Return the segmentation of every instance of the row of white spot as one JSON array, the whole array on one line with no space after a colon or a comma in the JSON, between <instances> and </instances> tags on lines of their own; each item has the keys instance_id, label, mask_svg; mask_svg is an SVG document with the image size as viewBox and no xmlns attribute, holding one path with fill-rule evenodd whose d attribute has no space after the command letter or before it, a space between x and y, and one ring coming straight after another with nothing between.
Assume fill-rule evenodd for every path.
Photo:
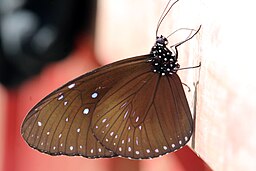
<instances>
[{"instance_id":1,"label":"row of white spot","mask_svg":"<svg viewBox=\"0 0 256 171\"><path fill-rule=\"evenodd\" d=\"M91 94L91 96L93 99L98 97L98 93L96 92L95 92ZM65 97L64 96L61 92L57 99L60 100L61 100ZM69 87L67 88L71 89L75 87L75 83L73 83L67 86ZM68 103L63 104L65 105Z\"/></svg>"},{"instance_id":2,"label":"row of white spot","mask_svg":"<svg viewBox=\"0 0 256 171\"><path fill-rule=\"evenodd\" d=\"M163 149L166 150L168 149L167 146L163 146ZM128 151L131 152L132 148L131 150L131 147L128 147ZM72 151L73 150L73 146L70 146L70 150ZM150 153L150 150L148 149L145 151L148 153ZM157 153L160 151L157 149L155 149L155 152ZM173 147L171 148L175 148L175 144L170 145ZM119 147L119 151L122 151L122 147ZM61 138L62 134L59 134L59 138ZM182 141L179 141L179 144L182 144ZM124 140L122 140L122 144L124 144ZM45 144L43 142L42 141L41 145ZM61 148L63 145L64 144L60 144ZM128 142L130 142L130 138L129 137ZM101 150L99 147L99 152L101 152ZM49 135L49 132L47 132L47 135ZM80 147L81 148L82 148L81 144ZM55 145L54 148L55 150ZM92 148L91 151L93 150Z\"/></svg>"},{"instance_id":3,"label":"row of white spot","mask_svg":"<svg viewBox=\"0 0 256 171\"><path fill-rule=\"evenodd\" d=\"M137 145L139 145L139 141L137 136L135 140L135 141ZM113 136L114 134L113 130L111 133L110 131L110 136ZM42 126L42 123L40 122L38 122L38 126ZM79 127L77 130L77 133L79 133L81 129ZM127 143L131 142L131 138L129 137L127 141L129 142ZM187 135L185 138L185 141L189 140L188 139ZM60 135L57 137L61 138L62 136L62 134L58 134ZM115 135L115 139L119 138L118 137L118 135ZM179 142L180 146L182 143L182 142L180 139ZM165 146L162 147L166 150L168 148ZM123 145L125 142L125 140L120 141L122 142ZM175 144L172 144L173 149L175 146ZM48 135L51 133L49 132L45 133ZM105 138L106 142L110 141L106 138L106 140ZM115 141L114 144L115 145L116 145ZM128 150L129 152L130 147ZM38 138L40 137L38 136L37 136ZM172 140L172 138L169 139ZM121 149L121 147L118 148ZM33 134L32 137L34 136Z\"/></svg>"},{"instance_id":4,"label":"row of white spot","mask_svg":"<svg viewBox=\"0 0 256 171\"><path fill-rule=\"evenodd\" d=\"M38 121L37 123L40 128L42 126L42 122ZM77 132L78 134L81 130L80 128L77 128ZM113 130L111 133L110 131L110 136L113 136L114 134ZM106 122L107 119L106 118L102 120L103 123ZM136 137L136 144L138 144L138 137ZM184 139L185 139L186 142L188 139L188 138L186 135ZM138 128L141 130L142 128L141 124ZM179 144L182 144L182 142L183 141L179 140ZM116 140L118 137L117 133L115 136ZM59 134L59 138L61 138L62 134ZM49 132L45 133L48 135L51 133ZM66 122L68 122L68 118L66 118ZM132 128L129 126L128 129L129 130ZM128 142L130 142L130 138L128 138ZM110 125L108 124L105 126L107 127ZM122 145L124 142L124 140L122 140ZM99 126L94 127L97 129L98 127ZM105 133L105 131L102 131L102 133ZM105 140L108 142L108 139ZM172 140L172 138L169 139Z\"/></svg>"},{"instance_id":5,"label":"row of white spot","mask_svg":"<svg viewBox=\"0 0 256 171\"><path fill-rule=\"evenodd\" d=\"M81 130L80 128L77 128L76 132L77 131L78 134ZM41 127L42 125L42 123L40 122L38 122L38 126ZM62 134L59 134L59 138L61 138ZM49 132L45 133L48 135L51 133Z\"/></svg>"},{"instance_id":6,"label":"row of white spot","mask_svg":"<svg viewBox=\"0 0 256 171\"><path fill-rule=\"evenodd\" d=\"M99 93L96 92L92 93L91 97L94 98L95 98L99 95L97 94ZM71 89L75 87L75 83L73 83L69 85L68 88Z\"/></svg>"},{"instance_id":7,"label":"row of white spot","mask_svg":"<svg viewBox=\"0 0 256 171\"><path fill-rule=\"evenodd\" d=\"M128 147L128 152L131 152L132 150L132 148L130 147ZM74 148L75 147L71 146L68 148L72 151ZM166 150L169 148L167 146L163 146L163 149ZM157 149L153 150L157 153L159 153L159 149ZM140 152L139 151L135 151L135 154L139 155ZM150 153L150 149L146 149L146 152L149 153ZM118 148L120 152L122 151L122 147L120 147ZM173 147L171 148L175 148L175 144L170 145ZM59 134L59 138L61 138L62 134ZM179 144L182 144L182 142L180 139ZM77 129L77 132L80 132L80 129ZM186 136L185 138L186 142L188 139ZM54 145L53 150L57 149L56 148ZM101 152L101 148L99 148L98 151ZM82 147L80 144L79 148L82 149ZM130 138L128 138L128 142L130 142ZM122 144L124 144L124 140L122 140ZM61 142L60 146L62 147L63 145ZM91 149L91 153L93 153L93 149ZM47 136L48 135L51 133L47 132ZM45 144L42 141L41 145ZM138 144L137 140L136 142L137 146ZM117 138L117 135L114 137ZM136 140L138 139L138 137L135 138L137 138ZM113 134L112 131L111 134ZM114 144L115 146L115 143Z\"/></svg>"},{"instance_id":8,"label":"row of white spot","mask_svg":"<svg viewBox=\"0 0 256 171\"><path fill-rule=\"evenodd\" d=\"M96 92L95 92L91 94L91 97L94 99L98 97L98 93ZM64 99L64 95L62 94L60 94L57 99L58 100L60 100ZM66 102L65 100L64 105L67 105L67 101Z\"/></svg>"},{"instance_id":9,"label":"row of white spot","mask_svg":"<svg viewBox=\"0 0 256 171\"><path fill-rule=\"evenodd\" d=\"M74 148L75 147L71 146L69 148L70 151L74 150ZM128 152L132 152L132 148L130 147L128 147ZM135 154L139 155L141 153L137 150L136 149ZM117 149L121 152L123 150L122 147L120 147ZM146 152L149 153L151 152L150 149L146 149ZM157 153L159 153L159 149L157 149L153 150ZM169 149L165 146L163 146L163 149L165 150ZM102 149L100 148L99 147L98 152L102 152ZM94 149L91 149L90 152L93 153L94 151ZM56 150L56 146L55 147L54 145L53 150ZM79 148L82 149L82 147L80 144ZM43 145L43 143L40 144ZM63 146L63 144L60 145Z\"/></svg>"}]
</instances>

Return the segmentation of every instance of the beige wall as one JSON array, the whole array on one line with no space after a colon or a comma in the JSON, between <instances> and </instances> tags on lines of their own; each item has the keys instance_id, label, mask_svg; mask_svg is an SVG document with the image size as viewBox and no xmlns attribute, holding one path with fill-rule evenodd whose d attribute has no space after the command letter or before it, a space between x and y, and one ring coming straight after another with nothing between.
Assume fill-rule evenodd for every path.
<instances>
[{"instance_id":1,"label":"beige wall","mask_svg":"<svg viewBox=\"0 0 256 171\"><path fill-rule=\"evenodd\" d=\"M255 170L256 166L256 133L255 129L256 115L256 90L255 65L256 57L255 53L256 27L253 20L256 12L254 1L208 0L204 1L196 0L181 0L175 6L161 27L160 34L167 35L176 29L181 27L196 28L202 23L202 28L199 34L192 40L183 45L179 49L179 60L182 67L197 65L199 61L203 62L200 71L200 80L197 97L196 141L195 148L196 152L215 170L222 171L247 170ZM112 0L106 1L100 0L98 8L98 13L96 41L96 51L102 63L104 64L124 58L148 53L154 42L156 25L161 12L165 6L166 0L140 0L142 1ZM199 70L195 69L178 72L183 81L193 88L193 83L199 78ZM168 39L175 42L183 40L185 33ZM193 92L187 94L192 108L193 102Z\"/></svg>"}]
</instances>

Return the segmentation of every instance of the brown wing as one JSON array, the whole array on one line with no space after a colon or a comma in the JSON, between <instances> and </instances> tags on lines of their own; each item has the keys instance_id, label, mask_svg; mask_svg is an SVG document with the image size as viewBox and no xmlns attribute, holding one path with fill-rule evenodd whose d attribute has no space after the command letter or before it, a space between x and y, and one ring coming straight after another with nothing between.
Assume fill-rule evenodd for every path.
<instances>
[{"instance_id":1,"label":"brown wing","mask_svg":"<svg viewBox=\"0 0 256 171\"><path fill-rule=\"evenodd\" d=\"M21 130L22 135L26 142L32 147L42 152L52 155L79 155L90 158L105 157L111 157L116 155L113 152L108 150L99 143L92 133L91 126L91 121L96 105L115 84L122 79L127 78L133 73L143 74L145 72L149 72L150 68L144 66L148 65L147 60L148 56L141 56L127 59L102 67L71 81L50 94L37 104L27 115L23 122Z\"/></svg>"},{"instance_id":2,"label":"brown wing","mask_svg":"<svg viewBox=\"0 0 256 171\"><path fill-rule=\"evenodd\" d=\"M96 137L104 146L112 151L116 154L121 156L135 159L156 157L177 150L186 144L189 140L192 134L193 128L193 122L182 84L177 74L174 74L166 76L161 76L156 73L150 72L139 75L136 74L132 75L130 79L120 82L109 91L106 94L97 105L94 113L92 122L93 128L93 132Z\"/></svg>"}]
</instances>

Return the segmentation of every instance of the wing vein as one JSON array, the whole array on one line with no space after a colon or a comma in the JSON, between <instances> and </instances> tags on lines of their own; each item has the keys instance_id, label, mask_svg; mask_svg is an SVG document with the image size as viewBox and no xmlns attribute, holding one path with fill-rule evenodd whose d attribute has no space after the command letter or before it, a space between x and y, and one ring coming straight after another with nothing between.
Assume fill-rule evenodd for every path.
<instances>
[{"instance_id":1,"label":"wing vein","mask_svg":"<svg viewBox=\"0 0 256 171\"><path fill-rule=\"evenodd\" d=\"M154 103L153 107L154 106L156 113L157 118L161 131L162 132L167 145L168 145L169 149L170 147L167 140L165 136L164 129L163 131L162 125L159 118L159 114L155 105Z\"/></svg>"},{"instance_id":2,"label":"wing vein","mask_svg":"<svg viewBox=\"0 0 256 171\"><path fill-rule=\"evenodd\" d=\"M145 84L143 84L137 91L133 93L128 96L126 97L128 98L126 98L112 107L107 111L105 113L104 112L100 118L98 118L98 119L95 123L95 124L101 119L103 118L101 117L105 117L103 116L111 111L117 106L121 103L128 99L130 97L134 95L139 91L142 89ZM122 88L120 87L118 90L119 90ZM151 78L148 79L152 79L153 75ZM118 91L115 91L116 94ZM113 92L112 96L114 94ZM96 108L98 106L97 104Z\"/></svg>"},{"instance_id":3,"label":"wing vein","mask_svg":"<svg viewBox=\"0 0 256 171\"><path fill-rule=\"evenodd\" d=\"M174 112L175 116L177 116L179 122L180 118L179 120L179 115L178 110L177 112L178 107L174 92L173 93L173 88L171 84L169 79L167 79L169 84L172 96L174 100L175 109ZM176 121L175 119L174 122L173 122L175 126L174 126L176 134L177 135L178 135L177 128L176 130L177 126ZM180 122L177 123L180 124ZM175 138L177 138L176 136Z\"/></svg>"},{"instance_id":4,"label":"wing vein","mask_svg":"<svg viewBox=\"0 0 256 171\"><path fill-rule=\"evenodd\" d=\"M43 133L49 121L53 114L61 104L61 101L54 109L49 116L46 121L40 135L40 138L37 145L38 146L41 140L42 136ZM66 95L68 96L71 92ZM47 143L47 139L48 139L47 137L46 141ZM50 104L52 102L51 100ZM36 123L37 122L34 123L35 125ZM37 121L38 117L36 120ZM38 133L38 128L37 131ZM53 97L52 99L54 99ZM47 105L49 105L48 103ZM38 116L39 118L39 115Z\"/></svg>"}]
</instances>

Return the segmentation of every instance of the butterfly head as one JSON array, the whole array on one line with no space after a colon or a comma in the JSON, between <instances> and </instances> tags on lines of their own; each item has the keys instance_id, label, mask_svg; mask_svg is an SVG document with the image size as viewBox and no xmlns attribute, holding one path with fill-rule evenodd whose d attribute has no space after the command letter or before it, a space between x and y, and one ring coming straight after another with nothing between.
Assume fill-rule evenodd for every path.
<instances>
[{"instance_id":1,"label":"butterfly head","mask_svg":"<svg viewBox=\"0 0 256 171\"><path fill-rule=\"evenodd\" d=\"M167 37L166 39L165 37L161 35L160 38L158 35L156 39L156 44L163 45L165 45L165 47L168 43Z\"/></svg>"},{"instance_id":2,"label":"butterfly head","mask_svg":"<svg viewBox=\"0 0 256 171\"><path fill-rule=\"evenodd\" d=\"M155 44L152 48L150 54L150 60L152 64L153 72L159 73L159 74L163 76L166 75L176 73L180 66L177 61L178 55L177 51L171 51L166 45L168 44L168 40L164 36L160 35L162 36L156 38L156 40Z\"/></svg>"}]
</instances>

